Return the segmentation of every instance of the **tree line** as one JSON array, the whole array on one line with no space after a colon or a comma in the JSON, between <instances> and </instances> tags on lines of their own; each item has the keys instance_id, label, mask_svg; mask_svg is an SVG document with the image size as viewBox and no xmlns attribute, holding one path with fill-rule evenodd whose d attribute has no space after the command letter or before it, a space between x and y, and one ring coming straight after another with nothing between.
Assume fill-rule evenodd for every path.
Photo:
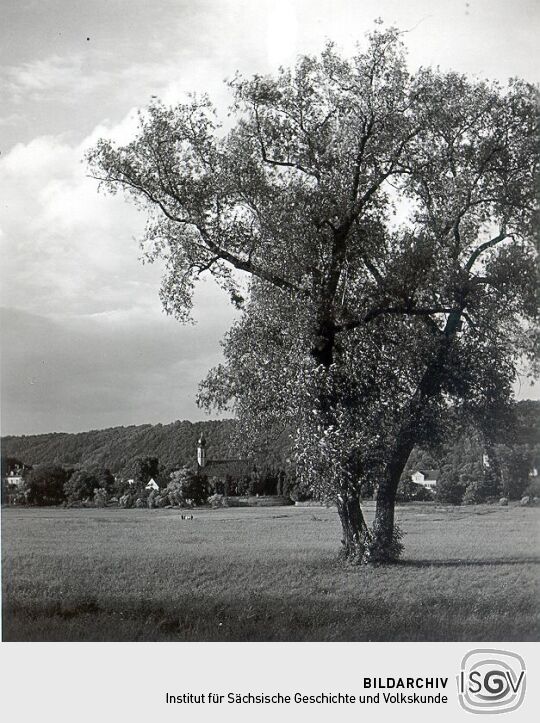
<instances>
[{"instance_id":1,"label":"tree line","mask_svg":"<svg viewBox=\"0 0 540 723\"><path fill-rule=\"evenodd\" d=\"M224 452L240 455L241 447L235 445L236 428L231 420L203 423L176 423L169 425L148 425L132 428L138 446L129 446L137 453L125 464L126 453L122 449L116 458L118 463L105 467L94 462L96 451L96 438L102 441L101 455L110 449L118 449L126 438L126 428L117 428L73 435L40 435L36 437L6 438L1 459L2 481L11 472L19 470L25 479L25 490L17 495L11 494L10 499L29 504L55 504L93 501L98 490L98 502L125 499L125 506L134 506L138 498L145 504L150 493L143 488L153 478L160 489L166 489L182 470L183 480L193 474L194 446L202 425L212 429L212 442L209 446L209 459ZM412 453L401 477L397 493L398 501L423 501L433 499L450 504L479 503L500 498L519 499L524 493L539 496L539 481L530 474L540 468L540 401L523 401L515 404L512 425L507 417L497 420L498 434L495 441L486 439L477 428L461 425L450 431L451 436L430 447L417 447ZM269 435L259 457L254 459L256 472L230 485L225 480L211 481L207 493L249 495L283 494L297 500L317 499L317 490L306 485L290 463L292 435ZM411 482L411 475L417 470L438 469L436 495ZM185 444L162 460L145 445L152 439L156 448L169 448L171 432ZM376 492L372 485L363 485L362 496L370 500ZM188 430L190 434L178 437L179 430ZM65 453L58 440L66 440ZM57 463L50 463L51 449ZM199 492L194 499L206 499ZM46 444L47 438L53 442L50 448ZM4 485L4 502L8 496Z\"/></svg>"}]
</instances>

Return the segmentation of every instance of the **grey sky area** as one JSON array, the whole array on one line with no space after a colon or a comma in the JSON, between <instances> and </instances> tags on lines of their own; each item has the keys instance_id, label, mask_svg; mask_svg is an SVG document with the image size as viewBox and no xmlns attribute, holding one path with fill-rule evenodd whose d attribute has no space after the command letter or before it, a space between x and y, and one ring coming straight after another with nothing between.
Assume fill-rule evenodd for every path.
<instances>
[{"instance_id":1,"label":"grey sky area","mask_svg":"<svg viewBox=\"0 0 540 723\"><path fill-rule=\"evenodd\" d=\"M237 71L264 73L294 61L296 54L318 52L329 38L348 53L378 17L405 30L411 67L430 64L503 81L515 75L537 83L540 6L537 0L408 0L153 0L0 0L2 19L0 28L0 197L2 376L2 434L82 430L113 425L204 418L194 403L197 383L220 358L219 340L235 316L225 297L208 281L197 293L195 311L197 326L183 327L162 313L158 296L160 268L140 264L138 241L145 220L121 198L99 195L82 162L85 150L103 135L126 141L134 134L136 109L145 106L154 94L171 104L183 100L187 91L209 92L221 110L227 109L228 95L223 80ZM519 396L539 398L538 390L523 383Z\"/></svg>"}]
</instances>

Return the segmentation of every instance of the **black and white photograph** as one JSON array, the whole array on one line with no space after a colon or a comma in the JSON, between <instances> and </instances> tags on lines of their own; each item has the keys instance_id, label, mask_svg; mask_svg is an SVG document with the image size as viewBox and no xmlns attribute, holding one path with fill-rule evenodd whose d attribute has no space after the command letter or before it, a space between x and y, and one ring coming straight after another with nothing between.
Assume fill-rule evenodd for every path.
<instances>
[{"instance_id":1,"label":"black and white photograph","mask_svg":"<svg viewBox=\"0 0 540 723\"><path fill-rule=\"evenodd\" d=\"M2 0L0 30L1 458L2 642L199 643L469 643L534 642L538 640L540 413L538 298L540 5L536 0L152 0ZM486 688L499 706L503 693Z\"/></svg>"}]
</instances>

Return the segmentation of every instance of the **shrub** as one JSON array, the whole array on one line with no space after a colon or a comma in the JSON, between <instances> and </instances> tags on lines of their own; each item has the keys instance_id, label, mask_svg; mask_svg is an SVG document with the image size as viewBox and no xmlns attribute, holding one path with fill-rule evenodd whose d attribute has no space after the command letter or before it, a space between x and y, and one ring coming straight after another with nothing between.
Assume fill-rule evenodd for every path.
<instances>
[{"instance_id":1,"label":"shrub","mask_svg":"<svg viewBox=\"0 0 540 723\"><path fill-rule=\"evenodd\" d=\"M208 498L208 502L212 508L217 508L224 507L228 506L227 499L224 495L218 494L213 494Z\"/></svg>"},{"instance_id":2,"label":"shrub","mask_svg":"<svg viewBox=\"0 0 540 723\"><path fill-rule=\"evenodd\" d=\"M85 470L76 470L64 485L64 492L67 499L70 503L91 499L94 495L94 490L99 487L98 480L95 475Z\"/></svg>"},{"instance_id":3,"label":"shrub","mask_svg":"<svg viewBox=\"0 0 540 723\"><path fill-rule=\"evenodd\" d=\"M302 502L313 499L314 497L312 490L307 484L296 480L290 484L287 491L290 498L294 501Z\"/></svg>"},{"instance_id":4,"label":"shrub","mask_svg":"<svg viewBox=\"0 0 540 723\"><path fill-rule=\"evenodd\" d=\"M485 476L469 481L466 488L463 499L463 504L477 504L498 498L497 497L497 486L492 475L485 475Z\"/></svg>"},{"instance_id":5,"label":"shrub","mask_svg":"<svg viewBox=\"0 0 540 723\"><path fill-rule=\"evenodd\" d=\"M207 501L209 493L208 483L206 479L193 473L189 468L186 467L172 473L170 481L165 491L169 498L170 504L174 505L183 506L201 505Z\"/></svg>"},{"instance_id":6,"label":"shrub","mask_svg":"<svg viewBox=\"0 0 540 723\"><path fill-rule=\"evenodd\" d=\"M423 502L433 501L435 496L433 491L423 485L415 484L413 483L414 487L412 499L416 501Z\"/></svg>"},{"instance_id":7,"label":"shrub","mask_svg":"<svg viewBox=\"0 0 540 723\"><path fill-rule=\"evenodd\" d=\"M133 506L134 498L130 495L126 493L120 497L118 501L119 507L125 508L129 508Z\"/></svg>"},{"instance_id":8,"label":"shrub","mask_svg":"<svg viewBox=\"0 0 540 723\"><path fill-rule=\"evenodd\" d=\"M249 489L250 477L244 477L238 481L237 486L238 495L243 496L247 494Z\"/></svg>"},{"instance_id":9,"label":"shrub","mask_svg":"<svg viewBox=\"0 0 540 723\"><path fill-rule=\"evenodd\" d=\"M532 479L524 491L524 496L536 497L540 497L540 477L532 478Z\"/></svg>"},{"instance_id":10,"label":"shrub","mask_svg":"<svg viewBox=\"0 0 540 723\"><path fill-rule=\"evenodd\" d=\"M104 469L97 473L98 487L104 489L107 495L112 495L115 489L115 479L109 469Z\"/></svg>"},{"instance_id":11,"label":"shrub","mask_svg":"<svg viewBox=\"0 0 540 723\"><path fill-rule=\"evenodd\" d=\"M107 503L108 496L106 490L102 488L98 488L94 490L94 503L96 507L105 507Z\"/></svg>"},{"instance_id":12,"label":"shrub","mask_svg":"<svg viewBox=\"0 0 540 723\"><path fill-rule=\"evenodd\" d=\"M157 493L156 491L156 497L155 495L154 501L155 507L160 508L162 508L170 504L168 495L164 493Z\"/></svg>"},{"instance_id":13,"label":"shrub","mask_svg":"<svg viewBox=\"0 0 540 723\"><path fill-rule=\"evenodd\" d=\"M436 492L437 500L446 503L458 505L462 503L466 487L466 484L452 468L447 469L443 469L441 476L438 480Z\"/></svg>"},{"instance_id":14,"label":"shrub","mask_svg":"<svg viewBox=\"0 0 540 723\"><path fill-rule=\"evenodd\" d=\"M415 488L419 485L415 485L409 475L401 479L400 479L397 490L396 495L396 502L406 502L410 501L414 498L415 494Z\"/></svg>"},{"instance_id":15,"label":"shrub","mask_svg":"<svg viewBox=\"0 0 540 723\"><path fill-rule=\"evenodd\" d=\"M131 489L132 485L130 485L127 479L121 478L120 477L115 480L113 487L113 493L116 497L121 498L124 494L129 494L129 490Z\"/></svg>"}]
</instances>

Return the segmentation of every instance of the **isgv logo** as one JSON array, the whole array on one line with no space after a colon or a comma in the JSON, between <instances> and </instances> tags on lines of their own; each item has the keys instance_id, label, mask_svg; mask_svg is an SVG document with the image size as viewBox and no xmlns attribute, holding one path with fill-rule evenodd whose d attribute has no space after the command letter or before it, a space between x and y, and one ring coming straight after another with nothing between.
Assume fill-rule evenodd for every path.
<instances>
[{"instance_id":1,"label":"isgv logo","mask_svg":"<svg viewBox=\"0 0 540 723\"><path fill-rule=\"evenodd\" d=\"M504 713L517 709L522 703L524 698L526 686L526 673L524 660L517 654L503 650L491 649L475 649L466 654L462 661L460 673L457 678L460 705L470 713L489 714Z\"/></svg>"}]
</instances>

